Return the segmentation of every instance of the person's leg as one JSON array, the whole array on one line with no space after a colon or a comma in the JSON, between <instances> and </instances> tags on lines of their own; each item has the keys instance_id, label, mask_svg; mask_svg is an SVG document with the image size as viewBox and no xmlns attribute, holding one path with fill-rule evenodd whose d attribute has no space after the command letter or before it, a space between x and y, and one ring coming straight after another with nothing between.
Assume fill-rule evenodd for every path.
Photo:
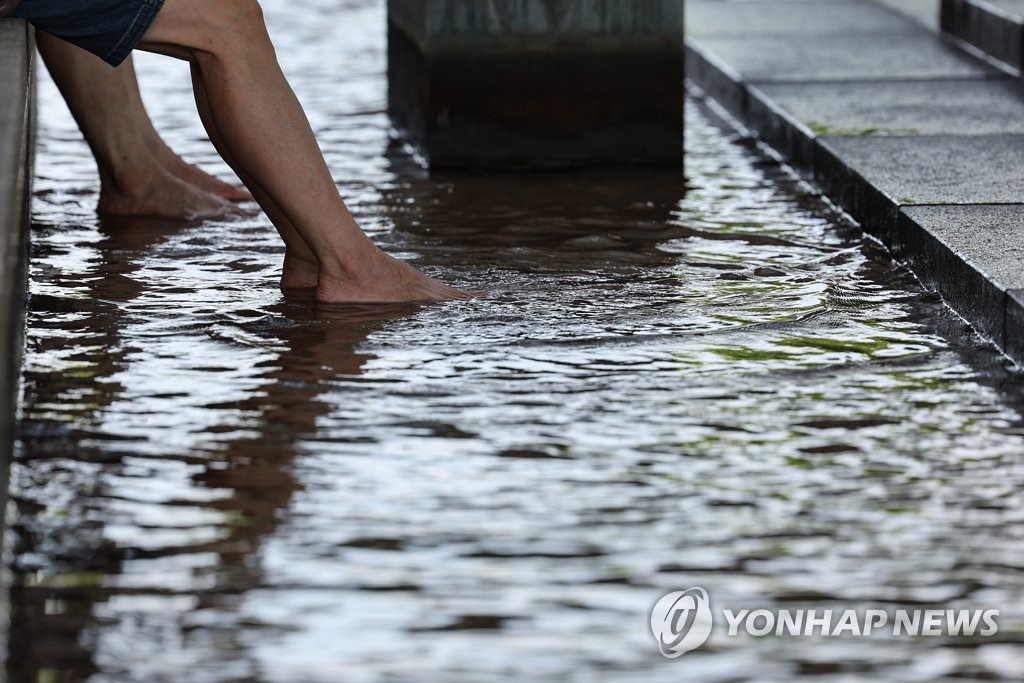
<instances>
[{"instance_id":1,"label":"person's leg","mask_svg":"<svg viewBox=\"0 0 1024 683\"><path fill-rule=\"evenodd\" d=\"M216 215L232 209L224 200L241 201L251 198L245 191L215 178L182 160L166 145L153 126L142 102L131 59L113 69L97 57L67 42L41 31L36 34L39 51L95 156L101 177L101 194L98 210L104 214L144 214L170 216Z\"/></svg>"},{"instance_id":2,"label":"person's leg","mask_svg":"<svg viewBox=\"0 0 1024 683\"><path fill-rule=\"evenodd\" d=\"M256 0L167 0L138 47L191 61L208 105L207 123L220 138L222 145L258 201L266 202L263 208L288 220L281 233L293 228L313 253L318 263L317 299L330 302L406 301L463 298L468 296L379 251L360 229L341 199L303 111L280 68Z\"/></svg>"},{"instance_id":3,"label":"person's leg","mask_svg":"<svg viewBox=\"0 0 1024 683\"><path fill-rule=\"evenodd\" d=\"M253 193L277 229L285 244L286 248L280 284L283 291L316 288L318 281L318 263L315 255L284 213L253 179L247 175L234 158L217 127L216 121L211 111L202 74L194 63L192 67L193 89L198 111L210 138L217 150L248 187L253 188Z\"/></svg>"}]
</instances>

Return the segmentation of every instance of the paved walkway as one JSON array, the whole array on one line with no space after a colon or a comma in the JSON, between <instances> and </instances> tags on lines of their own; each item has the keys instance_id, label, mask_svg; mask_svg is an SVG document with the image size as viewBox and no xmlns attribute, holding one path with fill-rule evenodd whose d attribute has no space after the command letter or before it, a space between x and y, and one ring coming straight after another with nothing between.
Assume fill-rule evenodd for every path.
<instances>
[{"instance_id":1,"label":"paved walkway","mask_svg":"<svg viewBox=\"0 0 1024 683\"><path fill-rule=\"evenodd\" d=\"M939 291L949 304L1019 364L1024 364L1024 86L1011 72L938 33L939 2L875 0L687 0L687 76L693 83L714 99L891 250L896 258L908 264L926 285Z\"/></svg>"}]
</instances>

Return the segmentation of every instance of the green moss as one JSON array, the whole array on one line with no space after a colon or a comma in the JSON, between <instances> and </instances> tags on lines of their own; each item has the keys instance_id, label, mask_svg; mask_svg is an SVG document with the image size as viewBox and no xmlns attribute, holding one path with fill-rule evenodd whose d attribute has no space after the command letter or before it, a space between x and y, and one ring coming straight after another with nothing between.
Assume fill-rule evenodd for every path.
<instances>
[{"instance_id":1,"label":"green moss","mask_svg":"<svg viewBox=\"0 0 1024 683\"><path fill-rule=\"evenodd\" d=\"M944 377L927 376L923 376L902 372L894 372L889 375L894 380L901 383L901 386L893 387L894 390L914 389L921 390L944 391L949 389L952 385L952 381Z\"/></svg>"},{"instance_id":2,"label":"green moss","mask_svg":"<svg viewBox=\"0 0 1024 683\"><path fill-rule=\"evenodd\" d=\"M889 344L888 340L878 338L860 341L810 337L799 337L790 339L785 342L787 346L817 348L825 351L842 352L851 352L872 355L887 348Z\"/></svg>"},{"instance_id":3,"label":"green moss","mask_svg":"<svg viewBox=\"0 0 1024 683\"><path fill-rule=\"evenodd\" d=\"M720 314L717 314L712 317L720 322L732 323L742 325L746 325L751 323L751 320L743 317Z\"/></svg>"},{"instance_id":4,"label":"green moss","mask_svg":"<svg viewBox=\"0 0 1024 683\"><path fill-rule=\"evenodd\" d=\"M845 137L877 135L882 130L876 127L868 128L847 128L831 126L818 121L806 121L806 125L816 136L838 136Z\"/></svg>"},{"instance_id":5,"label":"green moss","mask_svg":"<svg viewBox=\"0 0 1024 683\"><path fill-rule=\"evenodd\" d=\"M886 513L893 514L900 514L917 513L921 510L919 506L891 506L883 508Z\"/></svg>"},{"instance_id":6,"label":"green moss","mask_svg":"<svg viewBox=\"0 0 1024 683\"><path fill-rule=\"evenodd\" d=\"M797 356L788 352L768 350L757 350L745 348L722 347L710 349L711 352L726 360L735 361L786 361L795 359Z\"/></svg>"},{"instance_id":7,"label":"green moss","mask_svg":"<svg viewBox=\"0 0 1024 683\"><path fill-rule=\"evenodd\" d=\"M64 680L66 680L62 674L62 672L56 669L45 668L37 670L35 683L59 683Z\"/></svg>"},{"instance_id":8,"label":"green moss","mask_svg":"<svg viewBox=\"0 0 1024 683\"><path fill-rule=\"evenodd\" d=\"M912 197L900 197L897 201L903 205L912 205L917 204L917 200Z\"/></svg>"},{"instance_id":9,"label":"green moss","mask_svg":"<svg viewBox=\"0 0 1024 683\"><path fill-rule=\"evenodd\" d=\"M53 588L71 588L92 587L101 586L106 576L99 572L76 572L70 573L39 577L34 577L27 580L26 584L30 587Z\"/></svg>"},{"instance_id":10,"label":"green moss","mask_svg":"<svg viewBox=\"0 0 1024 683\"><path fill-rule=\"evenodd\" d=\"M860 137L886 135L919 135L918 129L888 129L876 127L866 127L862 128L852 127L841 127L831 126L815 120L804 122L808 129L817 136L850 137Z\"/></svg>"}]
</instances>

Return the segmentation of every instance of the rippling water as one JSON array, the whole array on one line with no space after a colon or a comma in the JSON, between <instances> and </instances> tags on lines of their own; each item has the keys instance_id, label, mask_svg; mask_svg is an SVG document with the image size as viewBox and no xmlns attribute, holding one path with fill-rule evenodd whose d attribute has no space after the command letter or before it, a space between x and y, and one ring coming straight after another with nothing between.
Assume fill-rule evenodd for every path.
<instances>
[{"instance_id":1,"label":"rippling water","mask_svg":"<svg viewBox=\"0 0 1024 683\"><path fill-rule=\"evenodd\" d=\"M790 681L1021 679L1024 674L1024 475L1021 379L916 282L755 151L721 131L697 103L688 108L687 188L675 173L630 170L534 175L426 174L390 139L384 107L384 3L365 0L266 1L271 30L339 182L361 222L381 244L452 282L491 290L488 299L419 308L330 308L283 300L276 287L281 248L267 220L251 217L196 223L97 220L93 162L51 84L44 84L20 443L14 467L8 677L12 682L259 681ZM999 607L1001 630L996 638L729 638L717 632L705 647L676 661L663 660L646 630L647 610L663 593L698 584L727 608ZM139 60L154 118L174 148L223 173L193 114L186 68L168 59Z\"/></svg>"}]
</instances>

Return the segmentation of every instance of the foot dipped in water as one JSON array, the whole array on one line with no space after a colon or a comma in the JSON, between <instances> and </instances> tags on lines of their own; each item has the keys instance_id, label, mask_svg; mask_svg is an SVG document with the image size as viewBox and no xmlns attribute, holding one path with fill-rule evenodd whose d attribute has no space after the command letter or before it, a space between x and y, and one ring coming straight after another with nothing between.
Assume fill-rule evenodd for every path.
<instances>
[{"instance_id":1,"label":"foot dipped in water","mask_svg":"<svg viewBox=\"0 0 1024 683\"><path fill-rule=\"evenodd\" d=\"M294 250L286 248L280 285L281 290L286 294L296 294L316 290L318 283L319 265L308 249Z\"/></svg>"},{"instance_id":2,"label":"foot dipped in water","mask_svg":"<svg viewBox=\"0 0 1024 683\"><path fill-rule=\"evenodd\" d=\"M463 300L485 295L484 292L467 292L450 286L421 272L412 266L387 254L373 246L366 256L348 267L328 268L320 266L317 279L316 300L322 303L381 303L434 302L452 300Z\"/></svg>"},{"instance_id":3,"label":"foot dipped in water","mask_svg":"<svg viewBox=\"0 0 1024 683\"><path fill-rule=\"evenodd\" d=\"M162 169L158 169L130 182L117 184L106 182L102 183L97 212L105 216L141 216L187 219L207 218L242 212L236 205L220 196L199 188L176 177Z\"/></svg>"},{"instance_id":4,"label":"foot dipped in water","mask_svg":"<svg viewBox=\"0 0 1024 683\"><path fill-rule=\"evenodd\" d=\"M243 213L235 203L253 199L247 191L223 181L186 162L168 149L165 153L154 154L142 168L124 172L117 179L101 174L101 191L97 212L107 216L147 216L190 219L204 218Z\"/></svg>"},{"instance_id":5,"label":"foot dipped in water","mask_svg":"<svg viewBox=\"0 0 1024 683\"><path fill-rule=\"evenodd\" d=\"M252 195L244 188L224 181L185 161L160 141L160 149L152 151L161 167L175 177L199 189L219 197L230 202L245 202L254 200Z\"/></svg>"}]
</instances>

